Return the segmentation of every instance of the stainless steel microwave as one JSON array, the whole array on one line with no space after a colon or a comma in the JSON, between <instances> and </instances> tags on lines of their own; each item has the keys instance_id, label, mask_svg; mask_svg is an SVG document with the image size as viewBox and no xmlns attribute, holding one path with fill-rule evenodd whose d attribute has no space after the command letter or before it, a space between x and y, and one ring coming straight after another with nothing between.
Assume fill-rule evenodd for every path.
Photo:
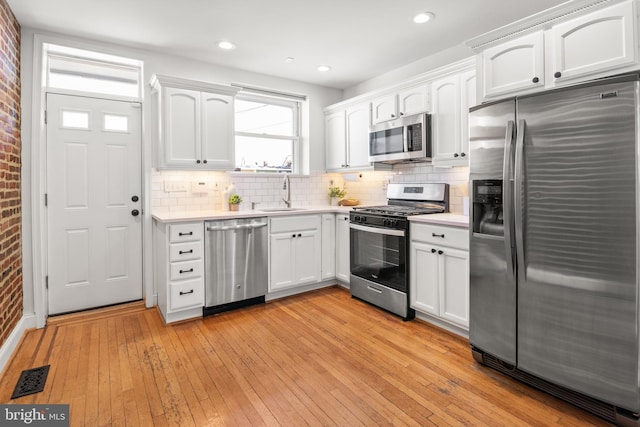
<instances>
[{"instance_id":1,"label":"stainless steel microwave","mask_svg":"<svg viewBox=\"0 0 640 427\"><path fill-rule=\"evenodd\" d=\"M370 127L369 136L369 162L399 163L409 161L430 161L432 154L431 127L431 114L419 114L404 117L374 125Z\"/></svg>"}]
</instances>

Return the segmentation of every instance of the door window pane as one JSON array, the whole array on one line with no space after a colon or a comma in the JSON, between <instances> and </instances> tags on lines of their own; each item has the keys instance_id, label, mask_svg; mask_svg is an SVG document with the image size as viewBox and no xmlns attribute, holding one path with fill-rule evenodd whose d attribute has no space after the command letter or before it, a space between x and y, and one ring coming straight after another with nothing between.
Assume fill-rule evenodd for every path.
<instances>
[{"instance_id":1,"label":"door window pane","mask_svg":"<svg viewBox=\"0 0 640 427\"><path fill-rule=\"evenodd\" d=\"M61 127L69 129L89 129L89 113L80 111L68 111L63 110L61 114Z\"/></svg>"},{"instance_id":2,"label":"door window pane","mask_svg":"<svg viewBox=\"0 0 640 427\"><path fill-rule=\"evenodd\" d=\"M124 132L128 132L128 116L122 115L104 114L104 121L103 128L105 131Z\"/></svg>"}]
</instances>

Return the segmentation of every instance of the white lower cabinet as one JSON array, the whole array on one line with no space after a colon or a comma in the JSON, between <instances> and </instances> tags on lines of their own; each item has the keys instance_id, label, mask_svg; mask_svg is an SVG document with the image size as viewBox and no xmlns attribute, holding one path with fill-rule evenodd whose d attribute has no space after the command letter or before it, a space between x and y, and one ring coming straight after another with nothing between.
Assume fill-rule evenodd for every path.
<instances>
[{"instance_id":1,"label":"white lower cabinet","mask_svg":"<svg viewBox=\"0 0 640 427\"><path fill-rule=\"evenodd\" d=\"M410 306L416 310L433 316L468 330L469 322L469 273L468 230L460 228L418 223L412 223L410 233L411 237L410 252Z\"/></svg>"},{"instance_id":2,"label":"white lower cabinet","mask_svg":"<svg viewBox=\"0 0 640 427\"><path fill-rule=\"evenodd\" d=\"M201 317L205 299L204 268L204 222L196 222L167 224L154 221L153 235L154 253L154 282L157 286L158 302L158 307L164 319L168 323L195 317Z\"/></svg>"},{"instance_id":3,"label":"white lower cabinet","mask_svg":"<svg viewBox=\"0 0 640 427\"><path fill-rule=\"evenodd\" d=\"M350 280L350 241L349 218L349 214L336 214L335 235L335 277L342 282L348 284Z\"/></svg>"},{"instance_id":4,"label":"white lower cabinet","mask_svg":"<svg viewBox=\"0 0 640 427\"><path fill-rule=\"evenodd\" d=\"M336 237L335 233L336 221L336 216L332 213L328 214L322 214L322 263L321 274L322 280L327 280L335 278L336 274L336 259L335 255L336 245Z\"/></svg>"},{"instance_id":5,"label":"white lower cabinet","mask_svg":"<svg viewBox=\"0 0 640 427\"><path fill-rule=\"evenodd\" d=\"M322 250L321 227L321 215L300 215L298 216L287 216L270 218L269 254L270 258L270 272L269 291L271 292L321 281L321 254Z\"/></svg>"}]
</instances>

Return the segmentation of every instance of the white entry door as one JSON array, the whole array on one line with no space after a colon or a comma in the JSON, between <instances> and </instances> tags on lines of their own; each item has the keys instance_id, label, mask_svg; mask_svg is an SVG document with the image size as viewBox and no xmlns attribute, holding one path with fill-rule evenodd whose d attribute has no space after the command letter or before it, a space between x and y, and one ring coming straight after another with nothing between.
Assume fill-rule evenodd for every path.
<instances>
[{"instance_id":1,"label":"white entry door","mask_svg":"<svg viewBox=\"0 0 640 427\"><path fill-rule=\"evenodd\" d=\"M47 204L48 226L48 302L49 314L56 314L142 299L141 130L141 105L137 103L47 93Z\"/></svg>"}]
</instances>

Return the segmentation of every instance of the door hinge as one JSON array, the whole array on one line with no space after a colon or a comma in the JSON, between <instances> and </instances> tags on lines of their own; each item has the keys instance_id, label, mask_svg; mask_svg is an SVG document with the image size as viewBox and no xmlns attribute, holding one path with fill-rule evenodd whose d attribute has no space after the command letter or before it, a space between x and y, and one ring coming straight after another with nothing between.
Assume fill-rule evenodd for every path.
<instances>
[{"instance_id":1,"label":"door hinge","mask_svg":"<svg viewBox=\"0 0 640 427\"><path fill-rule=\"evenodd\" d=\"M45 276L45 286L48 291L49 284L48 277L48 276L49 275Z\"/></svg>"},{"instance_id":2,"label":"door hinge","mask_svg":"<svg viewBox=\"0 0 640 427\"><path fill-rule=\"evenodd\" d=\"M48 205L48 193L45 193L44 196L44 204L46 208Z\"/></svg>"}]
</instances>

